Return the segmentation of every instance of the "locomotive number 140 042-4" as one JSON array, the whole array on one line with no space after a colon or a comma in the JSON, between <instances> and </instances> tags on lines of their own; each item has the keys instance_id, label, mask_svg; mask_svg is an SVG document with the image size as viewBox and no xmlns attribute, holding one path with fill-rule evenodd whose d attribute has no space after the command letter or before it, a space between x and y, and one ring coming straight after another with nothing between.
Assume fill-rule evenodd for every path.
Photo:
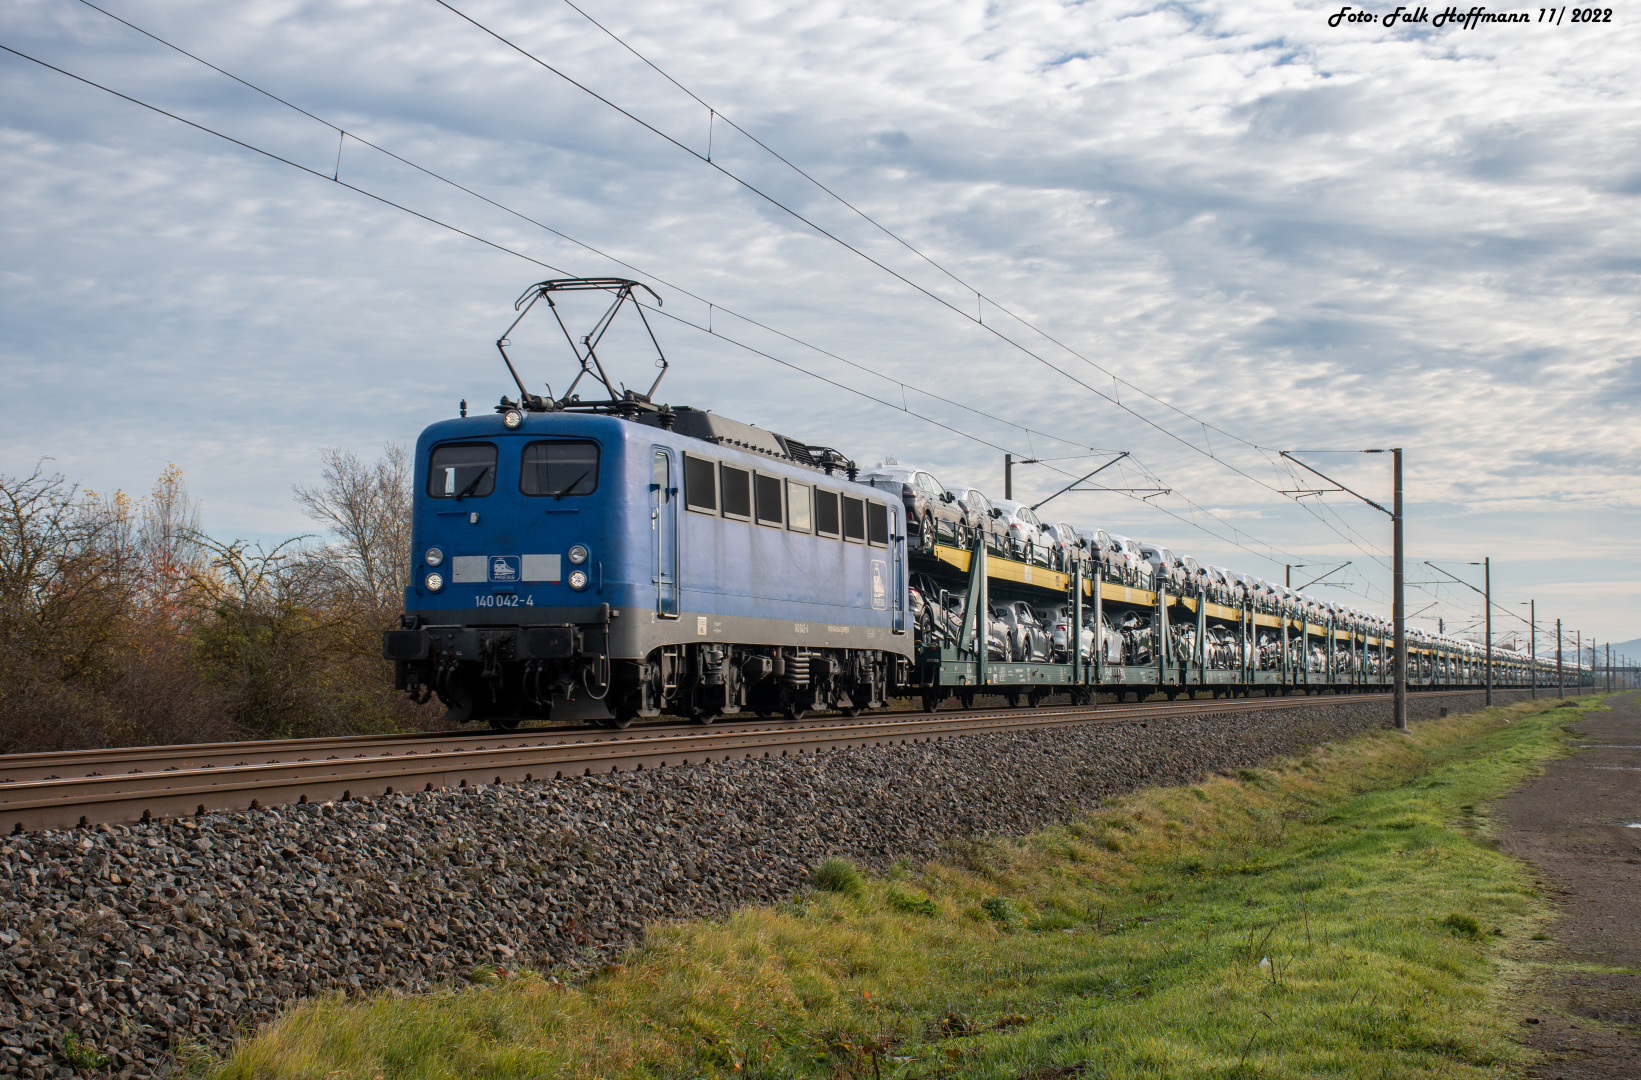
<instances>
[{"instance_id":1,"label":"locomotive number 140 042-4","mask_svg":"<svg viewBox=\"0 0 1641 1080\"><path fill-rule=\"evenodd\" d=\"M534 606L532 596L521 597L516 594L502 593L503 594L480 595L475 597L475 606L482 608L496 608L503 607L507 608L523 606Z\"/></svg>"}]
</instances>

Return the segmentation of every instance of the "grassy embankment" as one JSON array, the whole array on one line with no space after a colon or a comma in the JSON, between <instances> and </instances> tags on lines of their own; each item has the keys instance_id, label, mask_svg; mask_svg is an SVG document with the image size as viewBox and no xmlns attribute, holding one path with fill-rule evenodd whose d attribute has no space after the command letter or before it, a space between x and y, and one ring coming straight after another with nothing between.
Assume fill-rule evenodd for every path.
<instances>
[{"instance_id":1,"label":"grassy embankment","mask_svg":"<svg viewBox=\"0 0 1641 1080\"><path fill-rule=\"evenodd\" d=\"M642 950L576 986L531 973L479 973L481 983L422 996L308 1002L247 1043L215 1070L219 1080L264 1077L855 1077L1493 1076L1518 1055L1502 1005L1503 948L1534 933L1544 910L1528 873L1485 840L1484 802L1513 788L1559 749L1567 713L1537 702L1418 724L1409 737L1383 732L1321 748L1304 757L1185 788L1146 790L1029 838L957 846L943 863L863 879L845 864L823 867L814 890L781 907L745 910L724 921L653 927Z\"/></svg>"}]
</instances>

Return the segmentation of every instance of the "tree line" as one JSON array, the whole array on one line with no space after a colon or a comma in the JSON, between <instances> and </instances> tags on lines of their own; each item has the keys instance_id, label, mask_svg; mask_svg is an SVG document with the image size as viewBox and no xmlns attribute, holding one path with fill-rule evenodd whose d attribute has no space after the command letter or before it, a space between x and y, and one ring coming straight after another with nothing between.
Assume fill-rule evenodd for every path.
<instances>
[{"instance_id":1,"label":"tree line","mask_svg":"<svg viewBox=\"0 0 1641 1080\"><path fill-rule=\"evenodd\" d=\"M0 754L131 745L370 733L430 728L441 710L437 705L417 706L392 689L392 666L380 656L380 633L396 623L408 574L412 462L405 447L390 444L375 462L327 448L318 484L294 487L295 501L324 531L268 546L213 538L203 529L199 504L189 496L180 468L169 466L146 498L98 495L39 464L28 476L0 476Z\"/></svg>"}]
</instances>

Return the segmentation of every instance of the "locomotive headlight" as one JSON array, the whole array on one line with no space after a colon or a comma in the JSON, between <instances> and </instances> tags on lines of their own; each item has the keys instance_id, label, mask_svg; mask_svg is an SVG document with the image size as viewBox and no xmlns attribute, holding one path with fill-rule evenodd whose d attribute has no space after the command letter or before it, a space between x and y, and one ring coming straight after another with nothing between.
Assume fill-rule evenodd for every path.
<instances>
[{"instance_id":1,"label":"locomotive headlight","mask_svg":"<svg viewBox=\"0 0 1641 1080\"><path fill-rule=\"evenodd\" d=\"M587 549L582 545L577 544L569 548L567 555L568 559L572 564L579 565L583 564L587 561L589 554Z\"/></svg>"},{"instance_id":2,"label":"locomotive headlight","mask_svg":"<svg viewBox=\"0 0 1641 1080\"><path fill-rule=\"evenodd\" d=\"M430 547L424 555L424 561L428 566L433 567L441 566L444 559L444 554L440 548L436 547Z\"/></svg>"},{"instance_id":3,"label":"locomotive headlight","mask_svg":"<svg viewBox=\"0 0 1641 1080\"><path fill-rule=\"evenodd\" d=\"M431 592L436 593L443 589L445 582L441 573L434 572L428 574L424 580L425 587Z\"/></svg>"},{"instance_id":4,"label":"locomotive headlight","mask_svg":"<svg viewBox=\"0 0 1641 1080\"><path fill-rule=\"evenodd\" d=\"M503 417L504 425L509 429L516 429L521 426L523 419L523 415L521 411L514 409L506 412Z\"/></svg>"},{"instance_id":5,"label":"locomotive headlight","mask_svg":"<svg viewBox=\"0 0 1641 1080\"><path fill-rule=\"evenodd\" d=\"M586 589L588 582L588 576L585 571L578 569L571 572L568 576L568 584L573 590L580 591Z\"/></svg>"}]
</instances>

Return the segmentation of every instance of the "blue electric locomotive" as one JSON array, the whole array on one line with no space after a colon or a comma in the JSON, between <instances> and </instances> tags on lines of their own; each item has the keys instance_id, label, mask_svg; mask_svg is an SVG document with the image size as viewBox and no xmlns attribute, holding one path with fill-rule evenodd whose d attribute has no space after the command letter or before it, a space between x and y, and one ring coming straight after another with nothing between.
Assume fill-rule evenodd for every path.
<instances>
[{"instance_id":1,"label":"blue electric locomotive","mask_svg":"<svg viewBox=\"0 0 1641 1080\"><path fill-rule=\"evenodd\" d=\"M904 525L900 501L854 480L855 467L840 454L698 410L655 405L649 393L614 389L596 355L597 343L617 311L630 302L642 319L632 283L618 278L540 282L519 299L524 309L559 292L601 290L615 298L602 320L576 351L582 370L610 390L607 400L582 402L572 387L559 399L530 394L507 359L521 392L518 402L504 397L493 414L435 422L417 440L412 530L414 558L402 625L383 639L402 689L439 696L455 720L485 719L500 729L566 709L617 728L638 717L677 714L703 721L747 709L796 719L815 707L854 712L883 705L898 662L911 659Z\"/></svg>"}]
</instances>

